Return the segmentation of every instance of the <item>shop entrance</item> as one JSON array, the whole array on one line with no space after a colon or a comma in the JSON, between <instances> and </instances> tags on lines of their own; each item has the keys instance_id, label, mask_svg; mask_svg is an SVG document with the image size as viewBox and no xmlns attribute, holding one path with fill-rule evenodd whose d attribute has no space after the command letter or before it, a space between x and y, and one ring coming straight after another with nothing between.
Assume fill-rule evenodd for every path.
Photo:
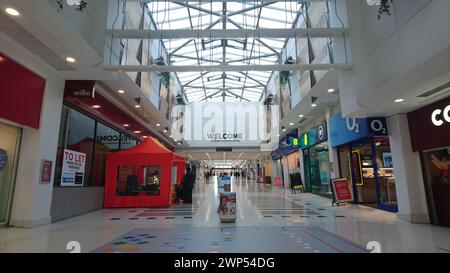
<instances>
[{"instance_id":1,"label":"shop entrance","mask_svg":"<svg viewBox=\"0 0 450 273\"><path fill-rule=\"evenodd\" d=\"M18 128L0 123L0 225L4 225L8 223L14 185L19 145L20 141L21 130Z\"/></svg>"},{"instance_id":2,"label":"shop entrance","mask_svg":"<svg viewBox=\"0 0 450 273\"><path fill-rule=\"evenodd\" d=\"M450 147L423 152L421 153L426 189L428 193L428 199L429 207L432 223L437 225L450 226L450 176L449 172L450 164Z\"/></svg>"},{"instance_id":3,"label":"shop entrance","mask_svg":"<svg viewBox=\"0 0 450 273\"><path fill-rule=\"evenodd\" d=\"M398 211L395 184L395 179L389 141L388 137L385 136L381 137L374 137L368 138L339 147L339 154L340 170L341 176L346 177L352 186L355 199L355 202L368 206L394 212Z\"/></svg>"}]
</instances>

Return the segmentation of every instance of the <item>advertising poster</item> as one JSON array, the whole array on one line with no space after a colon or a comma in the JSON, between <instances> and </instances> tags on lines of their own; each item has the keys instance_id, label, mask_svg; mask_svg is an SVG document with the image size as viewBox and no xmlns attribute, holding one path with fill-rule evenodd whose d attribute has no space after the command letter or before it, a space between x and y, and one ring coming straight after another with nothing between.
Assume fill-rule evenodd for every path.
<instances>
[{"instance_id":1,"label":"advertising poster","mask_svg":"<svg viewBox=\"0 0 450 273\"><path fill-rule=\"evenodd\" d=\"M228 221L235 221L236 217L236 193L234 192L223 192L221 193L220 194L220 200L219 207L218 211L220 216L221 221L225 222Z\"/></svg>"},{"instance_id":2,"label":"advertising poster","mask_svg":"<svg viewBox=\"0 0 450 273\"><path fill-rule=\"evenodd\" d=\"M54 162L47 160L42 160L41 167L41 176L40 183L49 183L51 182L52 168L52 163Z\"/></svg>"},{"instance_id":3,"label":"advertising poster","mask_svg":"<svg viewBox=\"0 0 450 273\"><path fill-rule=\"evenodd\" d=\"M346 178L340 178L336 179L333 179L332 182L333 193L335 197L335 203L342 203L349 202L353 201L353 196L348 182Z\"/></svg>"},{"instance_id":4,"label":"advertising poster","mask_svg":"<svg viewBox=\"0 0 450 273\"><path fill-rule=\"evenodd\" d=\"M86 158L86 154L78 152L65 149L64 151L62 171L61 184L62 187L66 186L70 187L77 186L84 186L84 178Z\"/></svg>"}]
</instances>

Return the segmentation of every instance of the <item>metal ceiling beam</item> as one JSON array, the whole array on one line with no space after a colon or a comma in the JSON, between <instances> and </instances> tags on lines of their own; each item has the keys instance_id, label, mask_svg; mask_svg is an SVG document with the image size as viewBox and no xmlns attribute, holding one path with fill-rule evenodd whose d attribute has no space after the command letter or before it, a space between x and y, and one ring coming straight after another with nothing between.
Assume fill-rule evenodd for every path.
<instances>
[{"instance_id":1,"label":"metal ceiling beam","mask_svg":"<svg viewBox=\"0 0 450 273\"><path fill-rule=\"evenodd\" d=\"M222 72L233 71L237 72L248 71L304 71L327 70L333 69L340 70L347 70L353 68L352 64L339 63L335 64L286 64L264 65L224 65L202 66L195 65L183 66L172 66L150 65L104 65L103 68L109 71L144 72Z\"/></svg>"},{"instance_id":2,"label":"metal ceiling beam","mask_svg":"<svg viewBox=\"0 0 450 273\"><path fill-rule=\"evenodd\" d=\"M187 41L173 50L172 52L168 53L169 56L173 55L173 54L187 45L193 41L195 40L193 39L191 39Z\"/></svg>"},{"instance_id":3,"label":"metal ceiling beam","mask_svg":"<svg viewBox=\"0 0 450 273\"><path fill-rule=\"evenodd\" d=\"M245 38L303 38L301 37L317 38L322 37L322 38L342 36L348 33L348 28L275 28L271 29L191 29L178 29L164 30L114 29L110 29L106 30L107 34L113 35L114 39L154 39L152 40L169 39L212 38L226 39ZM228 19L229 22L236 23L229 19Z\"/></svg>"},{"instance_id":4,"label":"metal ceiling beam","mask_svg":"<svg viewBox=\"0 0 450 273\"><path fill-rule=\"evenodd\" d=\"M274 4L274 2L266 2L264 3L247 8L242 9L235 12L230 12L232 13L227 14L227 16L232 16L244 13L248 11L254 10L260 8Z\"/></svg>"},{"instance_id":5,"label":"metal ceiling beam","mask_svg":"<svg viewBox=\"0 0 450 273\"><path fill-rule=\"evenodd\" d=\"M244 1L240 0L170 0L170 2L175 3L183 3L183 4L187 2L189 3L198 4L199 2L204 3L218 2L221 3L225 2L234 3L241 3ZM300 2L298 1L305 2L329 2L333 0L281 0L283 1L277 0L265 0L263 1L267 3L288 2ZM124 1L131 2L139 2L143 3L154 2L167 2L167 0L126 0Z\"/></svg>"},{"instance_id":6,"label":"metal ceiling beam","mask_svg":"<svg viewBox=\"0 0 450 273\"><path fill-rule=\"evenodd\" d=\"M172 2L182 6L196 10L202 12L209 14L211 14L219 17L223 16L219 13L218 13L199 7L189 4L186 3L186 1L170 1ZM197 2L198 4L198 1Z\"/></svg>"},{"instance_id":7,"label":"metal ceiling beam","mask_svg":"<svg viewBox=\"0 0 450 273\"><path fill-rule=\"evenodd\" d=\"M278 57L278 54L272 53L274 54L268 54L256 56L248 57L240 59L232 60L227 62L227 64L231 63L240 62L248 61L261 58L276 57Z\"/></svg>"},{"instance_id":8,"label":"metal ceiling beam","mask_svg":"<svg viewBox=\"0 0 450 273\"><path fill-rule=\"evenodd\" d=\"M200 57L194 57L186 55L184 55L172 54L171 57L181 58L185 59L198 60L206 62L218 63L222 64L220 63L223 63L217 60L213 60L207 59Z\"/></svg>"}]
</instances>

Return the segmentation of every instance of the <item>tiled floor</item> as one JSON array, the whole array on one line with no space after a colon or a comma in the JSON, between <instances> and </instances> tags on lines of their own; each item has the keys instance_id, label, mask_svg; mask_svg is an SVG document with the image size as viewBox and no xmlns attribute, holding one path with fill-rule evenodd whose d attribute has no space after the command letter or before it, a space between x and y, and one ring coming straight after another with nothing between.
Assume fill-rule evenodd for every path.
<instances>
[{"instance_id":1,"label":"tiled floor","mask_svg":"<svg viewBox=\"0 0 450 273\"><path fill-rule=\"evenodd\" d=\"M310 194L301 194L293 195L290 191L248 181L233 181L232 188L237 194L237 216L236 223L221 224L217 213L218 201L217 182L207 184L199 181L196 185L192 204L168 208L104 209L49 225L32 229L0 228L0 252L69 252L65 249L68 242L75 241L81 243L81 252L115 252L123 250L130 252L164 252L169 251L186 252L199 251L203 252L220 251L230 252L249 251L248 245L251 240L261 243L257 248L250 248L254 252L284 252L280 246L287 243L283 234L287 234L290 243L287 248L292 252L344 252L363 251L368 242L375 241L381 243L381 252L450 252L450 229L426 224L411 224L397 219L395 214L371 208L356 205L350 206L333 207L329 199ZM123 248L131 244L114 244L128 239L138 243L141 234L147 234L153 240L159 240L157 246L149 246L145 242L136 247ZM179 234L188 234L198 243L194 246L189 243L189 239L178 249L174 249L172 245L163 251L164 243L172 244L179 240ZM245 238L250 241L246 243L236 238ZM196 237L200 233L206 236ZM168 238L173 238L173 243Z\"/></svg>"}]
</instances>

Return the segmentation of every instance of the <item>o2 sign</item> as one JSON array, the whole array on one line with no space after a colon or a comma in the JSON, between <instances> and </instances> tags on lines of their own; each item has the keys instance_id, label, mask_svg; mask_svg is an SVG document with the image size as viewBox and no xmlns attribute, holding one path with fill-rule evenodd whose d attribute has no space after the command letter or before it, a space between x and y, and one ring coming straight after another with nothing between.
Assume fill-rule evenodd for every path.
<instances>
[{"instance_id":1,"label":"o2 sign","mask_svg":"<svg viewBox=\"0 0 450 273\"><path fill-rule=\"evenodd\" d=\"M356 118L346 118L346 126L349 131L354 131L355 133L359 133L360 129L359 123L358 122Z\"/></svg>"},{"instance_id":2,"label":"o2 sign","mask_svg":"<svg viewBox=\"0 0 450 273\"><path fill-rule=\"evenodd\" d=\"M450 123L450 105L448 105L443 109L437 109L432 112L431 117L432 124L438 127L441 126L445 123Z\"/></svg>"},{"instance_id":3,"label":"o2 sign","mask_svg":"<svg viewBox=\"0 0 450 273\"><path fill-rule=\"evenodd\" d=\"M377 135L387 135L387 129L386 122L384 118L383 119L369 118L368 120L369 130L373 133Z\"/></svg>"},{"instance_id":4,"label":"o2 sign","mask_svg":"<svg viewBox=\"0 0 450 273\"><path fill-rule=\"evenodd\" d=\"M346 118L346 126L348 130L357 134L361 133L362 134L366 134L368 133L374 135L387 135L388 133L386 119L384 118L370 118L364 119L350 118Z\"/></svg>"}]
</instances>

